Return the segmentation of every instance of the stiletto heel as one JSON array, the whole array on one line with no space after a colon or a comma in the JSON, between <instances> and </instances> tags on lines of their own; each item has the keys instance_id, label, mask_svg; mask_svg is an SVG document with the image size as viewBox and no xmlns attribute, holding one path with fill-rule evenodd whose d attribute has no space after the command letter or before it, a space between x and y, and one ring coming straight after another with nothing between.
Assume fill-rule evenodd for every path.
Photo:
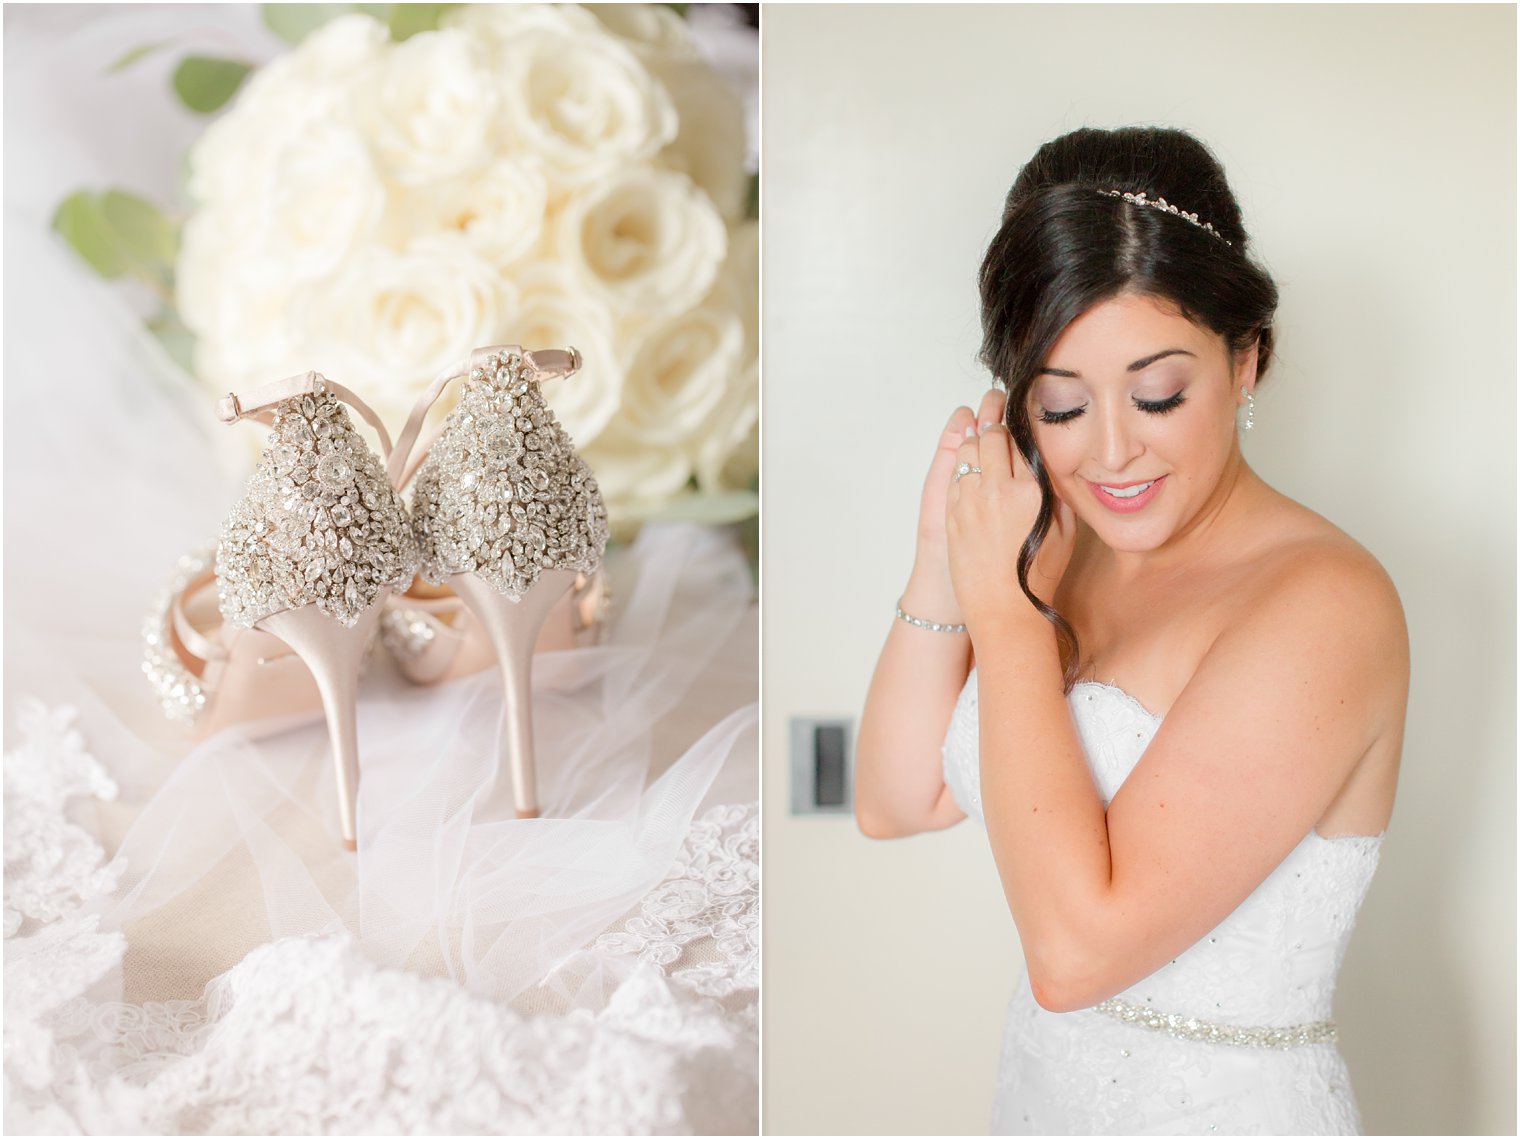
<instances>
[{"instance_id":1,"label":"stiletto heel","mask_svg":"<svg viewBox=\"0 0 1520 1139\"><path fill-rule=\"evenodd\" d=\"M381 639L403 676L413 684L428 685L472 675L494 665L497 658L492 641L458 595L448 586L430 586L419 577L405 593L391 595L381 619ZM610 619L611 593L604 567L591 575L578 570L573 586L543 621L533 648L535 654L598 645Z\"/></svg>"},{"instance_id":2,"label":"stiletto heel","mask_svg":"<svg viewBox=\"0 0 1520 1139\"><path fill-rule=\"evenodd\" d=\"M409 520L381 462L355 430L339 400L349 404L377 429L385 456L390 457L390 438L375 413L349 390L310 372L243 393L231 393L218 404L219 417L228 424L249 416L274 427L244 497L227 518L217 550L215 576L225 629L247 630L235 641L277 638L304 663L314 679L328 723L344 846L356 850L359 767L355 712L359 667L391 591L407 588L419 559Z\"/></svg>"},{"instance_id":3,"label":"stiletto heel","mask_svg":"<svg viewBox=\"0 0 1520 1139\"><path fill-rule=\"evenodd\" d=\"M537 584L518 601L511 601L474 573L453 575L446 580L483 628L495 650L501 671L514 805L518 819L538 817L532 719L531 682L532 653L541 625L557 603L573 586L578 573L572 570L542 570Z\"/></svg>"},{"instance_id":4,"label":"stiletto heel","mask_svg":"<svg viewBox=\"0 0 1520 1139\"><path fill-rule=\"evenodd\" d=\"M331 620L313 604L272 614L258 622L255 628L273 634L290 647L310 671L320 693L332 747L342 838L346 850L357 850L356 810L359 775L356 704L360 664L375 632L389 588L378 596L378 603L365 610L354 625L348 628Z\"/></svg>"},{"instance_id":5,"label":"stiletto heel","mask_svg":"<svg viewBox=\"0 0 1520 1139\"><path fill-rule=\"evenodd\" d=\"M595 479L541 397L540 381L577 372L581 359L576 349L526 352L516 345L477 349L468 360L441 373L415 407L390 459L391 482L401 488L415 475L412 521L425 583L449 586L472 614L494 646L501 669L514 802L519 818L538 815L531 703L532 648L543 621L562 596L599 569L607 538L606 510ZM458 406L415 458L409 453L429 408L451 381L469 375Z\"/></svg>"}]
</instances>

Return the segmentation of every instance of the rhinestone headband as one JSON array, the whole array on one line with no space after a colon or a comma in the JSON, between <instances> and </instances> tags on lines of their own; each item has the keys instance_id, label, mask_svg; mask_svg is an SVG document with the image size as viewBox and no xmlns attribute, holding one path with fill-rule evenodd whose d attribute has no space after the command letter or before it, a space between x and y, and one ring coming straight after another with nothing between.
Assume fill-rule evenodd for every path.
<instances>
[{"instance_id":1,"label":"rhinestone headband","mask_svg":"<svg viewBox=\"0 0 1520 1139\"><path fill-rule=\"evenodd\" d=\"M1233 243L1226 239L1213 227L1211 223L1200 221L1198 214L1184 211L1162 198L1150 199L1147 192L1134 193L1121 191L1117 190L1099 190L1098 193L1104 196L1118 197L1138 205L1156 209L1172 214L1206 231L1223 242L1228 246L1233 247Z\"/></svg>"}]
</instances>

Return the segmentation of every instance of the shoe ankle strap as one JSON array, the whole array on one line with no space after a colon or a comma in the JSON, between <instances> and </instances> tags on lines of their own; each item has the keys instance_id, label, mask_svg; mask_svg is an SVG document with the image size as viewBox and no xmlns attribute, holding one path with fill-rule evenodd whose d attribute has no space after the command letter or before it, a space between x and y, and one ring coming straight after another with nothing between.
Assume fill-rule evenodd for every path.
<instances>
[{"instance_id":1,"label":"shoe ankle strap","mask_svg":"<svg viewBox=\"0 0 1520 1139\"><path fill-rule=\"evenodd\" d=\"M170 621L174 635L185 652L202 662L199 677L208 691L215 691L221 672L230 657L230 648L223 638L229 627L224 623L218 627L218 637L206 636L194 625L189 616L188 607L194 595L216 586L216 567L212 564L191 578L171 600ZM237 635L247 638L264 650L258 659L261 663L280 659L294 652L276 637L258 630L238 630Z\"/></svg>"},{"instance_id":2,"label":"shoe ankle strap","mask_svg":"<svg viewBox=\"0 0 1520 1139\"><path fill-rule=\"evenodd\" d=\"M349 389L312 370L302 374L265 384L244 393L230 392L217 403L217 415L225 423L233 423L242 418L252 418L267 424L273 423L268 409L291 399L325 390L357 411L378 432L384 457L389 459L393 453L389 434L380 418L364 401Z\"/></svg>"},{"instance_id":3,"label":"shoe ankle strap","mask_svg":"<svg viewBox=\"0 0 1520 1139\"><path fill-rule=\"evenodd\" d=\"M530 364L538 381L570 376L582 367L582 356L576 348L527 351L517 345L494 345L473 350L469 357L442 370L417 401L390 455L388 473L393 486L399 491L407 484L425 460L443 427L439 426L412 458L411 453L428 412L450 382L487 368L489 358L517 354Z\"/></svg>"}]
</instances>

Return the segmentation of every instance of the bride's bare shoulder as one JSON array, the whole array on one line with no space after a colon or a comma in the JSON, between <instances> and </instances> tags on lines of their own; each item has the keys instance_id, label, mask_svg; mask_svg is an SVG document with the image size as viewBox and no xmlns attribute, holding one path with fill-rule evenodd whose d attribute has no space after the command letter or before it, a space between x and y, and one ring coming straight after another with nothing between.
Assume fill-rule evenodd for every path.
<instances>
[{"instance_id":1,"label":"bride's bare shoulder","mask_svg":"<svg viewBox=\"0 0 1520 1139\"><path fill-rule=\"evenodd\" d=\"M1407 633L1402 605L1392 578L1374 555L1335 524L1301 504L1279 495L1252 570L1253 586L1262 606L1280 613L1291 610L1299 620L1307 618L1319 624L1326 633L1362 638L1370 649L1393 656L1407 671Z\"/></svg>"}]
</instances>

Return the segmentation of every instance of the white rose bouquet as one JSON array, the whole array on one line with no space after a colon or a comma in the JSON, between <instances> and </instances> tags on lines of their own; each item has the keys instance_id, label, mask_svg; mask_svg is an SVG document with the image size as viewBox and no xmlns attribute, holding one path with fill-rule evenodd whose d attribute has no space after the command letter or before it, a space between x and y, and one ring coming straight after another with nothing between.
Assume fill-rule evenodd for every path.
<instances>
[{"instance_id":1,"label":"white rose bouquet","mask_svg":"<svg viewBox=\"0 0 1520 1139\"><path fill-rule=\"evenodd\" d=\"M481 344L576 345L586 364L573 381L545 386L545 396L597 475L616 529L662 514L732 520L753 515L758 454L757 233L746 209L749 190L741 97L701 57L683 19L664 6L396 5L431 12L430 24L405 33L361 11L336 16L304 36L293 50L245 76L231 108L208 128L189 154L190 206L168 276L193 375L215 395L313 367L357 389L394 426L437 371ZM90 210L125 217L135 204L74 196L54 223L82 248Z\"/></svg>"}]
</instances>

